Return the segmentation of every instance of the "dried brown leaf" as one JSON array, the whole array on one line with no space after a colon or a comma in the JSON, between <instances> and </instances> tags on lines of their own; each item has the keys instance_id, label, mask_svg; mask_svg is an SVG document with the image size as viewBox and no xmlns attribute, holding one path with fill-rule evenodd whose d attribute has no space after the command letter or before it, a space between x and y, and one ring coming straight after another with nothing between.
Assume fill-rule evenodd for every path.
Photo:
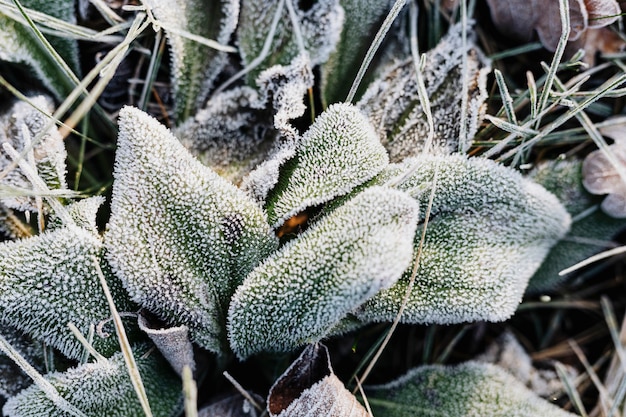
<instances>
[{"instance_id":1,"label":"dried brown leaf","mask_svg":"<svg viewBox=\"0 0 626 417\"><path fill-rule=\"evenodd\" d=\"M626 218L626 185L615 167L607 157L603 151L598 150L589 154L584 160L582 171L584 187L592 194L608 194L601 206L604 212L612 217L621 218ZM626 170L626 146L620 143L617 143L610 146L610 151L621 166Z\"/></svg>"},{"instance_id":2,"label":"dried brown leaf","mask_svg":"<svg viewBox=\"0 0 626 417\"><path fill-rule=\"evenodd\" d=\"M619 19L619 14L621 13L620 6L615 0L583 0L588 13L588 28L598 28L607 26Z\"/></svg>"}]
</instances>

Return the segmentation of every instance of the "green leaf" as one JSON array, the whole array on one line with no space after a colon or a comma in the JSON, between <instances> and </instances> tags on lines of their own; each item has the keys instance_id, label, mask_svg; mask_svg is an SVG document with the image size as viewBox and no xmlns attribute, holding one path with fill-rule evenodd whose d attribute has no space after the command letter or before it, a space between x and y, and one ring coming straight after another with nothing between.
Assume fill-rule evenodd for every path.
<instances>
[{"instance_id":1,"label":"green leaf","mask_svg":"<svg viewBox=\"0 0 626 417\"><path fill-rule=\"evenodd\" d=\"M307 130L298 144L294 156L285 166L278 183L268 198L267 209L271 225L278 226L287 219L308 207L325 203L338 196L346 194L356 187L371 179L383 169L388 163L387 153L381 145L373 127L357 108L349 104L336 104L331 106L315 120L314 124Z\"/></svg>"},{"instance_id":2,"label":"green leaf","mask_svg":"<svg viewBox=\"0 0 626 417\"><path fill-rule=\"evenodd\" d=\"M192 341L215 352L223 352L227 343L224 330L227 306L233 292L250 270L276 246L276 239L270 232L264 212L241 191L195 159L162 124L138 109L124 107L120 113L120 131L115 165L111 217L105 239L110 263L135 301L173 326L185 325L189 328Z\"/></svg>"},{"instance_id":3,"label":"green leaf","mask_svg":"<svg viewBox=\"0 0 626 417\"><path fill-rule=\"evenodd\" d=\"M434 122L434 135L433 144L436 150L443 153L467 152L486 110L485 101L487 97L486 86L486 79L490 69L490 62L472 40L469 34L465 49L462 40L462 25L458 24L451 27L448 33L435 48L427 52L424 57L425 63L422 73ZM429 130L426 116L420 104L415 66L412 59L408 59L392 66L377 80L369 87L357 105L370 119L371 123L375 126L383 144L388 151L392 162L400 162L406 157L419 155L423 150ZM460 141L461 121L461 111L463 103L463 58L467 61L466 131L467 141Z\"/></svg>"},{"instance_id":4,"label":"green leaf","mask_svg":"<svg viewBox=\"0 0 626 417\"><path fill-rule=\"evenodd\" d=\"M54 372L44 376L57 390L62 397L89 417L145 417L132 385L121 352L108 359L82 365L63 372ZM171 417L181 410L182 390L179 378L170 368L167 362L155 351L148 352L149 348L144 346L134 348L138 367L147 393L153 415L157 417ZM3 410L5 417L67 417L67 413L57 407L38 386L33 385L8 400Z\"/></svg>"},{"instance_id":5,"label":"green leaf","mask_svg":"<svg viewBox=\"0 0 626 417\"><path fill-rule=\"evenodd\" d=\"M229 310L228 330L231 346L240 359L261 351L281 351L290 350L304 344L321 340L345 317L361 304L382 289L390 286L398 279L411 261L413 236L417 220L417 203L403 192L381 187L372 187L359 194L317 222L297 238L287 243L250 273L233 297Z\"/></svg>"},{"instance_id":6,"label":"green leaf","mask_svg":"<svg viewBox=\"0 0 626 417\"><path fill-rule=\"evenodd\" d=\"M252 84L260 73L264 70L278 64L285 65L289 64L294 57L301 53L296 36L298 30L301 34L304 48L308 53L313 65L317 65L327 60L339 39L344 16L343 10L339 5L339 0L320 0L314 2L311 7L305 10L299 7L297 2L293 3L298 23L298 28L294 30L286 5L284 5L273 36L270 51L260 65L248 74L248 83ZM272 28L272 22L281 1L277 0L268 1L242 0L237 37L238 43L244 66L249 65L262 54L263 47Z\"/></svg>"},{"instance_id":7,"label":"green leaf","mask_svg":"<svg viewBox=\"0 0 626 417\"><path fill-rule=\"evenodd\" d=\"M515 311L523 295L529 280L551 248L568 230L570 218L555 196L511 169L486 159L465 157L460 155L437 156L425 155L389 170L401 175L411 174L397 186L414 196L420 203L423 213L428 202L436 173L437 179L431 215L427 228L414 286L402 317L402 322L421 323L454 323L478 321L501 321L510 317ZM376 295L357 312L357 316L364 321L393 321L399 311L412 271L412 266L395 286ZM419 246L423 226L421 218L415 240L415 248Z\"/></svg>"},{"instance_id":8,"label":"green leaf","mask_svg":"<svg viewBox=\"0 0 626 417\"><path fill-rule=\"evenodd\" d=\"M423 366L409 371L406 375L391 383L370 388L366 393L374 416L381 417L445 416L466 417L474 416L491 417L571 417L575 416L540 398L509 374L497 366L475 362L467 362L451 367L436 365Z\"/></svg>"},{"instance_id":9,"label":"green leaf","mask_svg":"<svg viewBox=\"0 0 626 417\"><path fill-rule=\"evenodd\" d=\"M32 381L20 368L20 367L7 356L0 352L0 406L3 402L2 399L6 399L16 394L30 385ZM44 351L42 343L36 342L24 335L13 327L4 325L2 329L2 334L21 356L26 358L33 367L40 371L44 368Z\"/></svg>"},{"instance_id":10,"label":"green leaf","mask_svg":"<svg viewBox=\"0 0 626 417\"><path fill-rule=\"evenodd\" d=\"M66 356L76 359L80 358L83 348L67 326L70 321L84 334L88 334L90 325L95 326L110 317L110 311L102 289L98 282L97 268L93 259L101 259L103 250L102 240L92 232L73 225L68 225L64 228L44 233L38 236L13 242L0 243L0 321L11 325L32 337L60 350ZM107 281L113 293L118 309L131 312L132 307L118 280L111 276L104 263L102 268L107 275ZM93 344L98 351L105 354L119 350L116 338L95 337Z\"/></svg>"},{"instance_id":11,"label":"green leaf","mask_svg":"<svg viewBox=\"0 0 626 417\"><path fill-rule=\"evenodd\" d=\"M183 37L180 33L185 32L219 42L223 45L227 45L237 25L239 8L239 0L222 0L218 1L204 0L151 0L146 2L149 6L157 19L167 25L166 32L170 48L172 70L171 74L175 100L176 123L180 124L193 114L203 103L216 78L227 62L227 54L193 40Z\"/></svg>"}]
</instances>

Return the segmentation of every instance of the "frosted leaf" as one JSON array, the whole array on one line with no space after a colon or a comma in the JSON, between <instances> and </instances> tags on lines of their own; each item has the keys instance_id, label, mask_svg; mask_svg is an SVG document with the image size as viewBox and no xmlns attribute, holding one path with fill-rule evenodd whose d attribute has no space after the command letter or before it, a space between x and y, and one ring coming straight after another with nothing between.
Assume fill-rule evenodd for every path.
<instances>
[{"instance_id":1,"label":"frosted leaf","mask_svg":"<svg viewBox=\"0 0 626 417\"><path fill-rule=\"evenodd\" d=\"M617 218L626 218L626 184L615 167L610 161L602 150L596 150L587 155L583 163L582 170L582 182L587 191L594 194L608 194L601 205L604 212L610 216ZM617 142L608 147L608 151L613 155L622 170L626 172L626 144L623 142Z\"/></svg>"},{"instance_id":2,"label":"frosted leaf","mask_svg":"<svg viewBox=\"0 0 626 417\"><path fill-rule=\"evenodd\" d=\"M7 356L0 353L0 406L3 402L3 399L9 398L28 386L32 383L32 379L25 374L16 363ZM44 357L43 344L38 342L34 342L29 338L10 326L3 325L2 334L11 345L22 357L26 358L31 365L40 372L43 372L44 366L43 359Z\"/></svg>"},{"instance_id":3,"label":"frosted leaf","mask_svg":"<svg viewBox=\"0 0 626 417\"><path fill-rule=\"evenodd\" d=\"M345 19L340 38L336 48L331 54L327 62L322 66L321 75L323 102L328 103L340 102L345 100L363 59L374 38L377 31L393 5L394 1L388 0L341 0L340 3L345 12Z\"/></svg>"},{"instance_id":4,"label":"frosted leaf","mask_svg":"<svg viewBox=\"0 0 626 417\"><path fill-rule=\"evenodd\" d=\"M115 165L111 215L105 240L111 265L134 300L172 326L185 325L189 328L191 339L203 347L221 353L225 347L224 326L227 306L233 292L250 270L276 246L276 238L271 234L264 212L242 192L195 159L165 127L142 111L126 106L120 113L118 146Z\"/></svg>"},{"instance_id":5,"label":"frosted leaf","mask_svg":"<svg viewBox=\"0 0 626 417\"><path fill-rule=\"evenodd\" d=\"M63 372L55 372L45 375L46 379L55 387L62 397L89 417L114 417L145 416L130 380L122 354L118 352L109 359L81 365ZM156 352L147 353L150 347L141 346L133 349L139 372L146 390L151 409L155 417L169 417L177 414L182 407L182 389L179 378L169 367L165 360ZM67 417L67 413L56 407L38 386L32 385L10 399L3 408L4 417Z\"/></svg>"},{"instance_id":6,"label":"frosted leaf","mask_svg":"<svg viewBox=\"0 0 626 417\"><path fill-rule=\"evenodd\" d=\"M500 417L574 417L575 415L567 412L539 397L505 371L494 365L470 361L454 366L430 365L415 368L402 377L390 383L370 388L365 392L375 417L412 417L418 415L469 417L479 416Z\"/></svg>"},{"instance_id":7,"label":"frosted leaf","mask_svg":"<svg viewBox=\"0 0 626 417\"><path fill-rule=\"evenodd\" d=\"M10 109L0 117L0 146L4 143L8 143L19 152L30 145L37 135L41 133L49 121L47 117L27 103L19 100ZM56 128L52 128L45 132L41 139L34 147L32 155L39 175L50 189L55 189L67 188L65 177L66 165L65 167L66 152L63 139ZM4 204L12 209L24 211L36 211L36 205L33 197L21 196L7 197L1 199ZM31 183L19 168L15 168L4 178L0 180L0 184L6 185L23 189L33 189ZM53 104L50 98L40 95L30 98L33 104L44 111L53 112ZM0 172L11 164L13 160L3 152L0 152Z\"/></svg>"},{"instance_id":8,"label":"frosted leaf","mask_svg":"<svg viewBox=\"0 0 626 417\"><path fill-rule=\"evenodd\" d=\"M325 62L335 47L339 39L344 17L344 12L340 5L338 0L320 0L313 3L311 7L306 9L300 8L298 2L293 2L304 44L304 48L309 54L313 66ZM266 1L242 0L237 37L238 42L244 65L248 65L256 58L260 56L263 46L271 28L271 24L280 2L279 0ZM254 81L263 70L278 64L286 65L296 56L302 52L299 48L287 7L284 6L272 40L272 45L268 55L261 65L248 74L248 81Z\"/></svg>"},{"instance_id":9,"label":"frosted leaf","mask_svg":"<svg viewBox=\"0 0 626 417\"><path fill-rule=\"evenodd\" d=\"M327 348L321 344L314 344L306 347L302 353L280 377L271 388L268 398L268 410L271 417L368 417L367 411L345 387L333 372Z\"/></svg>"},{"instance_id":10,"label":"frosted leaf","mask_svg":"<svg viewBox=\"0 0 626 417\"><path fill-rule=\"evenodd\" d=\"M418 158L406 160L405 168L416 168L411 175L398 186L419 200L423 214L431 192L434 173L438 170L436 190L414 287L402 318L402 322L443 324L478 321L503 321L515 312L530 278L540 265L552 246L568 231L570 216L555 197L540 186L522 177L519 173L490 160L453 155L443 156L424 155ZM382 291L362 306L356 316L364 321L393 321L399 311L412 271L411 266L399 282L390 289ZM415 240L415 248L419 245L423 224L419 225Z\"/></svg>"},{"instance_id":11,"label":"frosted leaf","mask_svg":"<svg viewBox=\"0 0 626 417\"><path fill-rule=\"evenodd\" d=\"M56 348L68 357L79 359L84 349L67 326L70 321L84 334L88 334L90 325L96 325L110 317L110 310L99 282L94 258L100 259L103 251L103 245L99 237L91 232L73 225L69 225L63 228L44 233L35 237L11 242L0 243L0 321L11 325L37 340L45 341L48 345ZM106 264L101 260L102 267L119 310L128 312L132 307L118 280L110 275ZM117 338L107 338L95 337L93 344L98 351L104 354L118 350Z\"/></svg>"},{"instance_id":12,"label":"frosted leaf","mask_svg":"<svg viewBox=\"0 0 626 417\"><path fill-rule=\"evenodd\" d=\"M228 57L225 53L166 30L169 45L171 54L172 82L174 90L176 119L177 123L181 123L196 112L203 103L216 78L226 63ZM223 45L227 45L237 25L239 9L239 0L150 0L145 2L151 9L157 19L173 29L186 32L209 39L214 40Z\"/></svg>"},{"instance_id":13,"label":"frosted leaf","mask_svg":"<svg viewBox=\"0 0 626 417\"><path fill-rule=\"evenodd\" d=\"M336 104L331 106L315 120L314 124L307 130L298 144L295 155L283 168L283 173L278 183L268 198L267 209L271 225L278 226L287 219L308 207L324 203L338 196L346 194L356 187L371 179L388 164L387 154L379 141L374 129L362 113L355 107L349 104Z\"/></svg>"},{"instance_id":14,"label":"frosted leaf","mask_svg":"<svg viewBox=\"0 0 626 417\"><path fill-rule=\"evenodd\" d=\"M198 417L258 417L262 414L245 398L242 395L238 394L223 399L198 410ZM247 392L258 404L264 404L264 399L253 393Z\"/></svg>"},{"instance_id":15,"label":"frosted leaf","mask_svg":"<svg viewBox=\"0 0 626 417\"><path fill-rule=\"evenodd\" d=\"M370 187L317 222L295 239L286 244L251 272L233 296L229 310L228 325L229 338L232 349L241 359L260 351L287 351L304 344L321 340L347 315L366 300L383 288L387 288L397 280L410 262L412 255L412 243L417 217L417 204L403 192L379 187Z\"/></svg>"},{"instance_id":16,"label":"frosted leaf","mask_svg":"<svg viewBox=\"0 0 626 417\"><path fill-rule=\"evenodd\" d=\"M472 140L484 115L486 95L486 78L490 70L490 62L472 40L473 36L469 33L465 50L462 41L462 25L458 24L451 27L448 33L435 48L425 53L425 65L422 72L434 122L435 132L433 144L436 152L442 153L467 152ZM406 157L418 155L423 151L429 130L427 120L419 101L415 69L411 58L393 66L368 88L357 105L370 118L390 156L391 162L400 162ZM459 122L461 118L463 71L462 61L465 54L467 61L467 76L468 82L466 114L467 118L466 133L468 142L459 142L461 127Z\"/></svg>"},{"instance_id":17,"label":"frosted leaf","mask_svg":"<svg viewBox=\"0 0 626 417\"><path fill-rule=\"evenodd\" d=\"M94 196L70 204L65 207L68 213L76 225L97 235L99 232L96 222L96 215L101 205L105 202L105 198L102 196ZM50 230L64 226L61 219L56 216L53 212L47 224L47 229Z\"/></svg>"},{"instance_id":18,"label":"frosted leaf","mask_svg":"<svg viewBox=\"0 0 626 417\"><path fill-rule=\"evenodd\" d=\"M34 34L32 29L12 19L4 14L0 14L0 60L29 66L37 77L50 92L59 100L63 101L75 86L60 70L58 65ZM51 15L67 22L76 22L74 0L34 0L32 1L22 1L23 5ZM50 42L76 72L79 68L78 47L75 40L49 37Z\"/></svg>"},{"instance_id":19,"label":"frosted leaf","mask_svg":"<svg viewBox=\"0 0 626 417\"><path fill-rule=\"evenodd\" d=\"M607 249L613 244L612 239L622 230L626 227L626 220L610 217L601 210L597 210L584 214L586 210L597 204L597 199L586 191L582 184L582 160L557 160L540 163L529 175L535 181L556 195L574 219L569 233L553 247L544 261L529 283L528 293L535 294L545 291L552 291L572 275L558 276L560 271L582 261L592 255Z\"/></svg>"}]
</instances>

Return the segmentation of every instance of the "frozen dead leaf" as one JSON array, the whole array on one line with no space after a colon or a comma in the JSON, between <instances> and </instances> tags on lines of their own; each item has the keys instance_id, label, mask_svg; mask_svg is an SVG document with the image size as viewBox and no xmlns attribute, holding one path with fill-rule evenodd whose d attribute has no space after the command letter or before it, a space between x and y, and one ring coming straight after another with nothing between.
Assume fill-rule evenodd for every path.
<instances>
[{"instance_id":1,"label":"frozen dead leaf","mask_svg":"<svg viewBox=\"0 0 626 417\"><path fill-rule=\"evenodd\" d=\"M251 272L233 296L229 310L228 329L231 348L241 359L261 351L288 351L305 344L321 340L352 311L379 291L394 284L411 261L413 236L417 221L417 203L403 192L380 187L371 187L358 194L310 227L297 238L288 242Z\"/></svg>"},{"instance_id":2,"label":"frozen dead leaf","mask_svg":"<svg viewBox=\"0 0 626 417\"><path fill-rule=\"evenodd\" d=\"M451 27L449 32L435 48L425 54L425 65L422 71L427 94L429 98L435 129L434 144L435 152L442 153L467 152L484 114L486 95L486 78L491 69L489 61L472 40L472 34L468 34L467 47L463 48L461 23ZM370 86L357 105L370 119L389 153L391 162L400 162L406 157L418 155L423 152L429 129L426 117L420 103L414 63L410 58L391 67L376 81ZM460 140L461 127L459 122L463 100L460 93L463 89L463 60L465 56L467 64L467 77L468 81L466 114L467 118L466 140Z\"/></svg>"},{"instance_id":3,"label":"frozen dead leaf","mask_svg":"<svg viewBox=\"0 0 626 417\"><path fill-rule=\"evenodd\" d=\"M338 0L320 0L312 3L311 7L303 8L298 1L293 3L299 28L295 29L290 18L287 6L283 5L282 12L276 26L269 53L260 66L251 71L248 75L248 80L252 83L262 71L275 65L288 65L294 57L301 53L296 33L300 32L304 49L310 57L313 66L318 65L326 61L338 42L340 35L344 17L344 12L340 5ZM274 18L281 1L277 0L266 1L242 0L237 33L237 38L244 66L249 65L261 55L267 37L270 32Z\"/></svg>"},{"instance_id":4,"label":"frozen dead leaf","mask_svg":"<svg viewBox=\"0 0 626 417\"><path fill-rule=\"evenodd\" d=\"M368 388L366 392L374 417L450 416L461 417L487 416L492 417L573 417L576 416L561 409L536 395L503 369L494 365L471 361L454 366L429 365L416 368L397 380L387 384Z\"/></svg>"},{"instance_id":5,"label":"frozen dead leaf","mask_svg":"<svg viewBox=\"0 0 626 417\"><path fill-rule=\"evenodd\" d=\"M111 216L105 240L111 265L135 301L172 326L186 325L189 329L191 340L214 352L222 352L226 349L225 321L229 300L236 287L256 264L275 248L277 243L268 226L265 213L241 191L195 159L169 131L156 120L136 108L124 107L120 113L120 130L115 164Z\"/></svg>"},{"instance_id":6,"label":"frozen dead leaf","mask_svg":"<svg viewBox=\"0 0 626 417\"><path fill-rule=\"evenodd\" d=\"M388 157L369 121L357 108L349 104L336 104L331 106L315 120L314 124L307 130L298 144L293 157L285 164L277 185L267 198L266 205L270 222L275 227L280 226L284 221L306 208L327 202L338 196L346 194L356 187L371 179L387 165Z\"/></svg>"},{"instance_id":7,"label":"frozen dead leaf","mask_svg":"<svg viewBox=\"0 0 626 417\"><path fill-rule=\"evenodd\" d=\"M333 372L327 348L321 344L313 344L306 347L299 357L279 378L270 390L268 398L268 410L271 417L368 417L367 411L345 387Z\"/></svg>"},{"instance_id":8,"label":"frozen dead leaf","mask_svg":"<svg viewBox=\"0 0 626 417\"><path fill-rule=\"evenodd\" d=\"M117 353L108 359L82 365L63 372L54 372L44 376L63 398L80 410L88 417L114 417L145 416L130 380L122 353ZM171 370L164 359L156 352L149 352L145 345L132 349L136 360L154 417L166 417L177 415L182 405L182 391L179 377ZM38 386L32 385L7 401L3 409L4 417L65 417L70 414L55 405Z\"/></svg>"},{"instance_id":9,"label":"frozen dead leaf","mask_svg":"<svg viewBox=\"0 0 626 417\"><path fill-rule=\"evenodd\" d=\"M546 49L555 51L561 35L559 1L543 0L487 0L491 11L492 18L498 30L505 34L526 42L531 40L535 32ZM578 39L590 28L597 28L607 26L616 21L621 13L618 2L614 0L569 0L571 30L569 36L569 41L574 41Z\"/></svg>"},{"instance_id":10,"label":"frozen dead leaf","mask_svg":"<svg viewBox=\"0 0 626 417\"><path fill-rule=\"evenodd\" d=\"M248 400L241 395L233 395L235 396L228 397L214 403L198 411L198 417L258 417L262 415ZM263 404L264 402L263 398L255 394L247 393L259 404Z\"/></svg>"},{"instance_id":11,"label":"frozen dead leaf","mask_svg":"<svg viewBox=\"0 0 626 417\"><path fill-rule=\"evenodd\" d=\"M541 266L530 281L527 293L534 294L554 290L569 276L560 276L559 272L595 254L617 244L611 240L626 226L626 219L618 219L610 217L601 210L587 211L597 204L596 198L585 190L582 184L582 161L576 159L570 160L563 160L557 159L540 164L529 174L530 178L555 194L573 218L571 229L566 236L557 243L551 250Z\"/></svg>"},{"instance_id":12,"label":"frozen dead leaf","mask_svg":"<svg viewBox=\"0 0 626 417\"><path fill-rule=\"evenodd\" d=\"M189 339L188 330L186 326L171 327L163 328L158 325L153 325L153 321L158 322L158 320L151 320L147 317L150 313L140 312L138 316L139 329L146 333L177 374L182 377L182 370L187 365L193 373L195 366L193 347Z\"/></svg>"},{"instance_id":13,"label":"frozen dead leaf","mask_svg":"<svg viewBox=\"0 0 626 417\"><path fill-rule=\"evenodd\" d=\"M30 238L12 242L0 243L0 321L13 326L37 340L44 341L70 358L79 359L84 349L68 327L68 322L73 323L84 335L88 334L90 325L94 326L110 317L110 311L102 289L98 283L97 268L93 259L102 259L103 245L98 236L87 230L71 225ZM101 260L102 267L118 308L122 311L129 311L133 308L121 286L120 282L111 275L105 262ZM105 354L117 351L119 347L116 337L94 337L93 345L98 351Z\"/></svg>"},{"instance_id":14,"label":"frozen dead leaf","mask_svg":"<svg viewBox=\"0 0 626 417\"><path fill-rule=\"evenodd\" d=\"M582 60L590 66L595 66L596 55L601 54L615 54L624 50L626 43L619 33L609 28L604 27L595 29L589 29L576 41L570 43L565 51L574 53L580 49L584 49L585 55Z\"/></svg>"},{"instance_id":15,"label":"frozen dead leaf","mask_svg":"<svg viewBox=\"0 0 626 417\"><path fill-rule=\"evenodd\" d=\"M55 127L43 132L50 119L28 103L19 100L5 113L0 118L0 146L4 143L9 143L18 153L30 147L36 136L43 133L40 141L34 145L32 152L27 153L26 158L34 161L38 174L50 189L63 189L67 187L65 177L66 169L65 160L67 156L63 139ZM22 211L36 211L36 205L33 197L21 196L1 198L2 202L10 208ZM32 185L19 168L15 168L4 178L0 180L0 184L25 189L33 189ZM54 110L52 100L48 97L40 95L29 98L32 104L43 111L50 113ZM8 167L13 161L8 155L0 151L0 172Z\"/></svg>"},{"instance_id":16,"label":"frozen dead leaf","mask_svg":"<svg viewBox=\"0 0 626 417\"><path fill-rule=\"evenodd\" d=\"M602 210L607 214L616 218L626 218L626 178L623 178L618 169L621 169L622 173L626 174L626 143L622 142L616 142L608 147L607 151L614 157L618 167L612 164L604 150L596 150L587 155L583 162L582 171L583 178L582 182L584 186L590 193L599 195L608 194L601 204Z\"/></svg>"},{"instance_id":17,"label":"frozen dead leaf","mask_svg":"<svg viewBox=\"0 0 626 417\"><path fill-rule=\"evenodd\" d=\"M147 0L146 3L151 9L157 19L166 25L166 31L171 53L172 82L174 90L176 119L178 125L195 113L198 108L203 104L207 94L213 86L214 81L226 63L227 57L226 52L220 51L187 38L176 32L186 32L215 41L223 45L227 45L237 25L239 10L239 0Z\"/></svg>"},{"instance_id":18,"label":"frozen dead leaf","mask_svg":"<svg viewBox=\"0 0 626 417\"><path fill-rule=\"evenodd\" d=\"M412 172L397 187L412 195L421 205L420 213L424 213L428 202L436 172L437 178L432 209L426 232L414 286L402 317L402 322L444 324L479 321L504 321L514 314L530 279L554 244L566 234L570 224L570 217L556 197L537 184L524 178L517 172L490 160L453 155L441 156L423 155L415 159L408 159L401 167L391 167L400 172ZM379 293L363 305L355 314L364 321L393 321L400 308L413 270L411 266L396 285ZM418 247L422 233L423 219L420 220L414 244Z\"/></svg>"}]
</instances>

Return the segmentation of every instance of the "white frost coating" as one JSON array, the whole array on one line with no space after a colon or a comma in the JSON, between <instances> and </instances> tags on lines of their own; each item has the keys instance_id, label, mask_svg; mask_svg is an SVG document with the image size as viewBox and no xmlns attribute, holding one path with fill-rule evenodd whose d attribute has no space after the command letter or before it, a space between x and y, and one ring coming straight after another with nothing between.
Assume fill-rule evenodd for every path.
<instances>
[{"instance_id":1,"label":"white frost coating","mask_svg":"<svg viewBox=\"0 0 626 417\"><path fill-rule=\"evenodd\" d=\"M62 395L70 403L90 417L115 417L144 416L142 409L130 380L122 354L117 353L107 360L86 364L61 372L50 373L44 376ZM148 349L145 345L133 349L154 416L174 416L180 407L181 388L178 376L170 370L168 365L158 353L145 354ZM68 417L67 413L56 407L36 385L32 385L8 400L3 409L3 415L7 417Z\"/></svg>"},{"instance_id":2,"label":"white frost coating","mask_svg":"<svg viewBox=\"0 0 626 417\"><path fill-rule=\"evenodd\" d=\"M515 311L523 295L529 280L554 244L567 233L571 221L570 216L554 195L510 169L487 159L475 158L468 159L460 155L438 156L426 155L406 162L405 170L417 163L417 170L398 187L412 194L424 208L428 202L434 170L438 167L437 187L415 284L402 318L402 322L443 324L478 321L502 321L510 317ZM357 312L357 316L363 321L393 321L399 310L411 272L411 267L395 286L376 295ZM420 230L416 234L415 248L419 244Z\"/></svg>"},{"instance_id":3,"label":"white frost coating","mask_svg":"<svg viewBox=\"0 0 626 417\"><path fill-rule=\"evenodd\" d=\"M3 143L8 143L19 152L23 151L47 125L50 119L27 103L19 100L4 114L0 118L0 150ZM32 154L39 175L50 189L62 189L67 188L65 177L66 171L65 160L67 156L63 140L57 129L53 127L47 131L33 149ZM2 203L12 209L24 211L36 211L36 206L33 197L8 197L2 198ZM0 184L25 189L33 189L32 185L19 168L14 168L8 176L0 180ZM49 97L40 95L29 98L34 105L46 112L51 113L54 109L52 101ZM10 165L13 161L9 156L0 151L0 172ZM23 129L27 132L26 138Z\"/></svg>"},{"instance_id":4,"label":"white frost coating","mask_svg":"<svg viewBox=\"0 0 626 417\"><path fill-rule=\"evenodd\" d=\"M215 352L223 352L225 340L224 328L227 305L231 295L249 271L276 246L276 238L271 234L263 211L241 191L195 159L165 127L142 111L126 106L120 113L120 131L115 165L111 217L105 237L108 259L134 300L170 324L188 326L192 341Z\"/></svg>"},{"instance_id":5,"label":"white frost coating","mask_svg":"<svg viewBox=\"0 0 626 417\"><path fill-rule=\"evenodd\" d=\"M366 391L374 416L410 417L428 415L466 417L486 416L494 417L575 417L575 416L540 398L504 370L494 365L471 361L454 366L431 365L415 368L402 377L388 384L372 387Z\"/></svg>"},{"instance_id":6,"label":"white frost coating","mask_svg":"<svg viewBox=\"0 0 626 417\"><path fill-rule=\"evenodd\" d=\"M346 194L356 187L371 179L389 163L387 153L380 143L374 129L363 114L351 104L334 104L318 117L315 122L305 133L297 147L295 156L287 165L292 164L285 178L280 179L273 196L269 198L267 204L270 221L275 228L292 216L306 208L324 203L338 196Z\"/></svg>"},{"instance_id":7,"label":"white frost coating","mask_svg":"<svg viewBox=\"0 0 626 417\"><path fill-rule=\"evenodd\" d=\"M102 196L94 196L81 200L77 201L67 205L66 208L75 225L76 225L95 234L93 235L98 235L99 231L96 222L97 213L101 205L105 202L105 198ZM65 226L60 218L56 216L53 212L47 224L47 231Z\"/></svg>"},{"instance_id":8,"label":"white frost coating","mask_svg":"<svg viewBox=\"0 0 626 417\"><path fill-rule=\"evenodd\" d=\"M260 351L285 351L310 342L319 341L348 314L379 291L394 284L411 261L413 237L417 221L417 203L403 192L380 187L371 187L359 194L320 220L296 239L289 242L251 272L233 296L229 310L228 325L229 339L233 350L241 359Z\"/></svg>"},{"instance_id":9,"label":"white frost coating","mask_svg":"<svg viewBox=\"0 0 626 417\"><path fill-rule=\"evenodd\" d=\"M11 325L38 340L43 340L70 358L79 359L84 349L67 326L70 321L84 334L88 334L89 327L109 318L110 311L102 290L97 283L96 267L93 263L94 257L99 260L103 248L100 238L90 231L73 226L67 227L22 240L0 244L0 321ZM108 276L108 282L114 295L118 308L125 310L130 309L130 304L118 281ZM115 338L104 339L96 336L93 347L104 354L115 350L119 347Z\"/></svg>"}]
</instances>

